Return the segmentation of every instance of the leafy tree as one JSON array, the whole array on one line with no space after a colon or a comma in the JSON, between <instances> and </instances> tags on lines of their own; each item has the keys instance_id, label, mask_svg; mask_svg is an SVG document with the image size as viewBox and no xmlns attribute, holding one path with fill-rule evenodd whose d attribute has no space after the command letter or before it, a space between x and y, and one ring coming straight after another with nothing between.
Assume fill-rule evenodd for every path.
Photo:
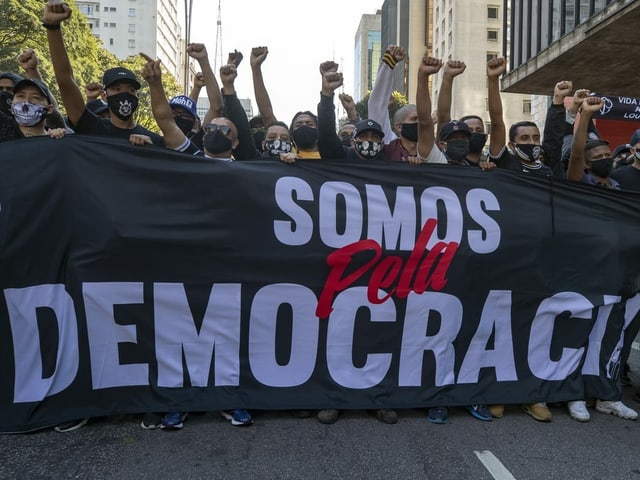
<instances>
[{"instance_id":1,"label":"leafy tree","mask_svg":"<svg viewBox=\"0 0 640 480\"><path fill-rule=\"evenodd\" d=\"M56 98L60 98L49 55L46 31L41 24L43 5L42 0L2 0L3 14L0 18L0 70L21 73L17 57L26 48L33 48L38 55L40 62L39 68L44 81L49 87ZM126 67L139 74L144 64L142 57L132 56L123 61L119 60L110 52L102 47L101 41L93 35L85 17L78 9L74 1L67 0L72 10L71 18L64 22L62 26L65 44L76 81L81 89L88 83L101 81L104 70L119 65ZM144 127L157 131L157 126L151 112L148 87L142 80L143 87L140 92L141 100L136 119ZM171 74L165 73L162 80L168 96L176 95L180 90L176 80ZM64 112L63 104L59 104L60 109Z\"/></svg>"},{"instance_id":2,"label":"leafy tree","mask_svg":"<svg viewBox=\"0 0 640 480\"><path fill-rule=\"evenodd\" d=\"M402 107L408 104L406 97L401 93L397 91L393 91L390 99L389 106L389 114L391 121L393 121L393 117L398 110ZM361 118L368 118L368 101L371 93L372 92L368 91L363 98L363 99L356 103L356 110Z\"/></svg>"}]
</instances>

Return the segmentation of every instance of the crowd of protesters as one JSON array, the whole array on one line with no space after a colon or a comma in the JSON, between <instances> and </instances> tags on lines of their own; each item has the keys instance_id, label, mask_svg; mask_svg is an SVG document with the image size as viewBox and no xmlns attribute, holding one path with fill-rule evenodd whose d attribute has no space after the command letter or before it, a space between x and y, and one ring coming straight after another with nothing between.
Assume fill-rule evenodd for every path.
<instances>
[{"instance_id":1,"label":"crowd of protesters","mask_svg":"<svg viewBox=\"0 0 640 480\"><path fill-rule=\"evenodd\" d=\"M494 58L487 63L488 107L492 129L489 137L481 117L471 112L459 119L451 119L450 110L454 78L464 72L466 65L460 60L441 61L426 54L419 61L415 104L403 106L390 118L388 109L395 69L405 58L404 48L392 45L385 49L368 103L368 118L359 118L353 98L345 93L337 95L348 116L347 122L336 130L334 96L344 80L335 61L320 63L321 93L316 113L308 110L297 112L288 124L275 117L260 67L268 56L267 46L252 48L250 59L254 89L259 115L249 120L233 87L243 55L235 50L219 71L219 84L203 44L189 44L187 52L201 66L192 92L167 99L163 86L160 61L143 54L146 63L140 75L149 85L151 108L161 134L147 130L135 122L141 84L137 74L118 65L105 71L101 82L87 84L83 93L76 82L64 44L62 26L72 13L68 5L50 0L44 7L43 26L47 31L50 56L66 117L60 114L56 100L40 75L36 52L28 48L18 57L22 73L0 72L0 142L45 135L57 140L71 134L99 135L120 138L136 146L151 144L216 161L230 162L257 159L273 159L288 163L309 159L357 162L378 161L403 162L409 165L433 163L475 167L485 170L504 168L527 174L551 176L603 188L640 191L640 129L632 133L629 143L612 148L607 140L600 137L591 116L602 107L602 100L585 89L573 90L572 81L560 81L555 85L552 103L548 110L543 136L535 122L521 121L506 128L503 118L499 79L506 69L504 58ZM148 412L140 422L144 429L182 429L187 412ZM620 401L595 400L592 406L598 411L634 421L639 414ZM472 405L465 407L473 417L486 422L503 416L503 405ZM522 410L538 421L551 422L552 414L544 403L522 404ZM254 421L246 409L234 409L220 413L235 426L247 426ZM572 419L588 421L590 416L585 398L566 403ZM432 112L429 77L443 70L436 109ZM448 422L447 405L428 409L427 419L436 425ZM199 94L204 86L211 106L201 122L196 109ZM338 420L340 412L334 408L314 412L319 422L330 424ZM397 412L387 409L370 412L381 422L397 423ZM87 423L88 418L57 425L57 431L72 431ZM630 384L628 366L622 373L622 382ZM299 417L311 416L311 411L296 411ZM573 97L569 107L565 107L565 97Z\"/></svg>"}]
</instances>

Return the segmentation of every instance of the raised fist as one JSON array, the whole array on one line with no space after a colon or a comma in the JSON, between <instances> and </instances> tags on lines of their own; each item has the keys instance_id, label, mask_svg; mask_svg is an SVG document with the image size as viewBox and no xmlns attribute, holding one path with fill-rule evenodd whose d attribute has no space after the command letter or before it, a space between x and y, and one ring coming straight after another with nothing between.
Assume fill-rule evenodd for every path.
<instances>
[{"instance_id":1,"label":"raised fist","mask_svg":"<svg viewBox=\"0 0 640 480\"><path fill-rule=\"evenodd\" d=\"M497 57L490 60L487 64L487 76L491 78L492 77L498 77L503 74L506 70L506 62L505 58L501 57Z\"/></svg>"}]
</instances>

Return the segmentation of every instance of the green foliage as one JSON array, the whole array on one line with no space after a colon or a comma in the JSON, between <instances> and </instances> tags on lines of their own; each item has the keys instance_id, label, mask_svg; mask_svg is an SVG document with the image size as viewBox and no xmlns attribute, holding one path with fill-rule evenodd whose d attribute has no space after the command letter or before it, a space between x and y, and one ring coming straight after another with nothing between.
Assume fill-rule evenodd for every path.
<instances>
[{"instance_id":1,"label":"green foliage","mask_svg":"<svg viewBox=\"0 0 640 480\"><path fill-rule=\"evenodd\" d=\"M60 98L49 55L46 31L42 26L43 0L2 0L3 10L0 20L0 71L8 71L23 74L16 57L26 48L34 48L39 58L39 69L44 81L49 87L56 98ZM83 92L85 84L101 81L103 71L114 66L121 65L139 74L144 64L142 57L134 56L121 61L101 46L101 41L92 34L85 16L81 14L73 0L67 0L72 10L71 18L63 23L62 30L67 51L76 81ZM140 92L140 104L136 120L142 125L154 131L159 130L152 115L149 100L148 86L142 80L143 87ZM177 94L180 90L176 78L166 72L163 76L163 83L168 97ZM64 112L63 104L59 104L60 109Z\"/></svg>"},{"instance_id":2,"label":"green foliage","mask_svg":"<svg viewBox=\"0 0 640 480\"><path fill-rule=\"evenodd\" d=\"M389 114L391 121L396 112L402 107L408 104L406 97L401 93L397 91L393 91L389 103ZM363 98L363 99L356 103L355 107L358 114L362 119L368 118L368 101L371 93L372 92L368 91Z\"/></svg>"}]
</instances>

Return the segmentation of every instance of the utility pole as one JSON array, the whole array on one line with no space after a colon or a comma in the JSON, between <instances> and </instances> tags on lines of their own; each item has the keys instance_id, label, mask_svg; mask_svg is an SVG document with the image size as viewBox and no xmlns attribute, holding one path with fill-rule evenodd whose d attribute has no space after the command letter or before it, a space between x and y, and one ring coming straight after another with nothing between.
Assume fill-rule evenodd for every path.
<instances>
[{"instance_id":1,"label":"utility pole","mask_svg":"<svg viewBox=\"0 0 640 480\"><path fill-rule=\"evenodd\" d=\"M190 72L189 63L190 65L189 56L187 50L188 45L190 42L191 16L192 12L192 6L193 0L184 0L185 14L185 35L184 58L184 95L189 95L189 77Z\"/></svg>"},{"instance_id":2,"label":"utility pole","mask_svg":"<svg viewBox=\"0 0 640 480\"><path fill-rule=\"evenodd\" d=\"M216 38L215 45L214 66L213 68L214 72L217 72L219 67L223 66L222 41L222 32L221 9L221 0L218 0L218 10L217 21Z\"/></svg>"}]
</instances>

